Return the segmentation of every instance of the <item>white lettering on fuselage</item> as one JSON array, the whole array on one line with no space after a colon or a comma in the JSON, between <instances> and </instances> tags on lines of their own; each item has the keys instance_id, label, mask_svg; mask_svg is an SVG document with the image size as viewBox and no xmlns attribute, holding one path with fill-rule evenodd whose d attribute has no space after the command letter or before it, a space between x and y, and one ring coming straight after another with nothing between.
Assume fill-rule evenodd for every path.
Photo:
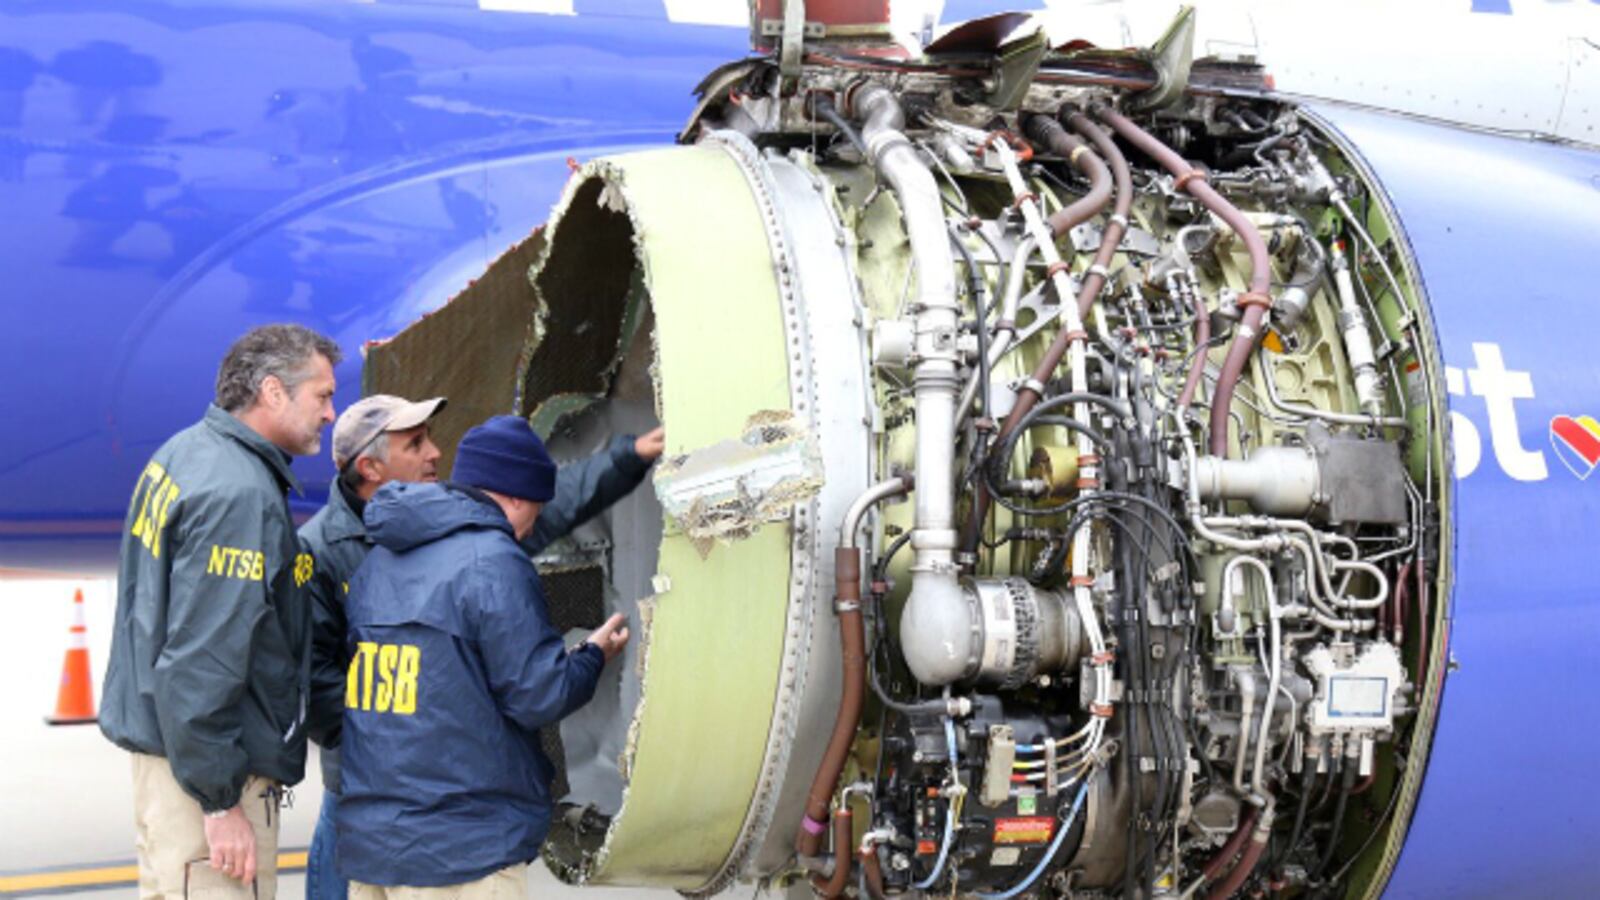
<instances>
[{"instance_id":1,"label":"white lettering on fuselage","mask_svg":"<svg viewBox=\"0 0 1600 900\"><path fill-rule=\"evenodd\" d=\"M1517 481L1541 481L1549 476L1543 451L1526 449L1522 443L1515 401L1535 398L1535 391L1530 373L1506 368L1501 349L1497 343L1472 343L1475 366L1465 371L1447 366L1445 371L1447 392L1456 397L1467 396L1469 386L1471 395L1483 398L1491 444L1497 462L1506 475ZM1456 478L1465 478L1477 470L1483 455L1481 432L1476 424L1460 411L1451 411L1451 422Z\"/></svg>"}]
</instances>

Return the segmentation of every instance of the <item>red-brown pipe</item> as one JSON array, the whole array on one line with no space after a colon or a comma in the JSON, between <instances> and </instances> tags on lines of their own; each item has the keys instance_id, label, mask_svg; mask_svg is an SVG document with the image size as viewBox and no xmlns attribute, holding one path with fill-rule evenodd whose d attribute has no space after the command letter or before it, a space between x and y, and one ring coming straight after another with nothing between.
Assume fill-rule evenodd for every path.
<instances>
[{"instance_id":1,"label":"red-brown pipe","mask_svg":"<svg viewBox=\"0 0 1600 900\"><path fill-rule=\"evenodd\" d=\"M1094 198L1097 205L1091 210L1084 209L1082 218L1067 225L1067 229L1102 211L1109 201L1111 182L1106 165L1077 138L1067 134L1058 123L1043 116L1035 116L1027 120L1025 130L1058 140L1061 146L1076 146L1079 159L1093 159L1101 178L1095 183L1106 189L1102 192L1091 189L1091 194L1056 215L1085 207L1085 201ZM1081 339L1083 333L1061 330L1032 373L1032 379L1042 384L1049 380L1075 337ZM997 441L1003 441L1038 401L1039 396L1032 388L1022 387L1019 391L1014 405L997 436ZM1092 273L1080 287L1079 308L1083 309L1085 295L1091 303L1104 281ZM1114 235L1109 227L1103 236L1096 262L1103 254L1107 261L1120 243L1120 234L1115 235L1116 242L1108 240ZM1051 222L1054 230L1056 217L1052 217ZM1059 235L1066 229L1055 231ZM986 500L986 493L979 493Z\"/></svg>"},{"instance_id":2,"label":"red-brown pipe","mask_svg":"<svg viewBox=\"0 0 1600 900\"><path fill-rule=\"evenodd\" d=\"M1112 193L1111 175L1105 163L1077 137L1066 132L1055 120L1043 115L1026 115L1022 121L1023 130L1030 140L1045 147L1049 152L1066 159L1090 181L1090 188L1087 194L1048 217L1047 222L1054 236L1059 237L1100 212L1110 200Z\"/></svg>"},{"instance_id":3,"label":"red-brown pipe","mask_svg":"<svg viewBox=\"0 0 1600 900\"><path fill-rule=\"evenodd\" d=\"M1395 588L1388 604L1386 603L1391 640L1398 649L1403 643L1408 604L1410 599L1410 587L1411 569L1415 562L1407 562L1397 575Z\"/></svg>"},{"instance_id":4,"label":"red-brown pipe","mask_svg":"<svg viewBox=\"0 0 1600 900\"><path fill-rule=\"evenodd\" d=\"M858 548L837 547L835 551L837 613L842 646L843 691L832 735L808 795L805 815L796 839L796 851L803 857L817 856L825 830L829 805L859 724L865 694L865 640L860 604L860 576L861 554ZM848 834L844 840L846 865L848 869L850 840Z\"/></svg>"},{"instance_id":5,"label":"red-brown pipe","mask_svg":"<svg viewBox=\"0 0 1600 900\"><path fill-rule=\"evenodd\" d=\"M1032 116L1022 123L1029 136L1059 155L1065 156L1092 182L1089 194L1049 218L1053 234L1058 236L1103 211L1110 199L1113 179L1116 187L1116 213L1125 221L1132 201L1131 179L1126 160L1107 135L1080 113L1068 116L1075 129L1083 133L1110 162L1110 168L1079 139L1066 133L1058 123L1044 116ZM1125 230L1120 221L1115 219L1106 226L1093 265L1081 285L1077 300L1080 318L1085 317L1104 284L1103 271L1119 247ZM1083 333L1060 330L1031 375L1034 382L1048 383L1074 338L1081 338ZM981 478L974 494L974 510L961 535L960 547L974 547L991 502L986 483ZM1027 385L1020 387L1014 404L995 440L1002 443L1041 397Z\"/></svg>"},{"instance_id":6,"label":"red-brown pipe","mask_svg":"<svg viewBox=\"0 0 1600 900\"><path fill-rule=\"evenodd\" d=\"M1357 783L1349 792L1352 795L1358 795L1363 793L1370 789L1375 782L1376 774L1376 768L1370 773Z\"/></svg>"},{"instance_id":7,"label":"red-brown pipe","mask_svg":"<svg viewBox=\"0 0 1600 900\"><path fill-rule=\"evenodd\" d=\"M1248 813L1228 840L1218 852L1206 865L1202 871L1203 878L1208 883L1215 880L1238 854L1253 830L1259 814L1259 808L1251 807Z\"/></svg>"},{"instance_id":8,"label":"red-brown pipe","mask_svg":"<svg viewBox=\"0 0 1600 900\"><path fill-rule=\"evenodd\" d=\"M1420 560L1412 565L1416 576L1417 624L1416 628L1418 644L1414 677L1418 688L1418 699L1420 704L1421 693L1427 660L1429 635L1428 620L1428 589L1426 567Z\"/></svg>"},{"instance_id":9,"label":"red-brown pipe","mask_svg":"<svg viewBox=\"0 0 1600 900\"><path fill-rule=\"evenodd\" d=\"M1187 411L1192 404L1200 382L1208 356L1207 346L1211 336L1209 314L1200 295L1192 289L1191 285L1186 284L1182 291L1191 298L1196 318L1195 331L1195 348L1194 357L1185 384L1178 401L1179 409Z\"/></svg>"},{"instance_id":10,"label":"red-brown pipe","mask_svg":"<svg viewBox=\"0 0 1600 900\"><path fill-rule=\"evenodd\" d=\"M852 812L846 807L842 807L835 812L834 819L833 837L835 864L832 872L826 880L819 874L812 874L811 883L814 889L820 896L833 900L843 895L848 885L852 867Z\"/></svg>"},{"instance_id":11,"label":"red-brown pipe","mask_svg":"<svg viewBox=\"0 0 1600 900\"><path fill-rule=\"evenodd\" d=\"M870 842L861 847L859 856L863 869L868 893L871 900L885 900L885 891L881 866L875 848Z\"/></svg>"},{"instance_id":12,"label":"red-brown pipe","mask_svg":"<svg viewBox=\"0 0 1600 900\"><path fill-rule=\"evenodd\" d=\"M1132 199L1131 173L1126 159L1109 136L1086 116L1076 110L1068 111L1064 109L1063 114L1072 127L1091 142L1098 153L1109 165L1115 187L1113 214L1106 226L1092 265L1081 286L1078 298L1078 310L1081 319L1086 319L1106 280L1105 274L1124 236Z\"/></svg>"},{"instance_id":13,"label":"red-brown pipe","mask_svg":"<svg viewBox=\"0 0 1600 900\"><path fill-rule=\"evenodd\" d=\"M1241 212L1207 184L1203 173L1191 166L1175 151L1115 111L1103 106L1096 106L1093 112L1123 138L1149 156L1175 177L1176 187L1186 191L1225 222L1245 244L1251 260L1249 289L1237 299L1245 312L1220 372L1211 407L1209 448L1212 456L1227 456L1229 412L1235 387L1261 333L1261 324L1271 303L1269 266L1266 245L1259 232Z\"/></svg>"},{"instance_id":14,"label":"red-brown pipe","mask_svg":"<svg viewBox=\"0 0 1600 900\"><path fill-rule=\"evenodd\" d=\"M1267 835L1256 835L1245 849L1238 863L1224 880L1216 885L1207 895L1207 900L1227 900L1239 889L1254 869L1265 849L1267 842Z\"/></svg>"}]
</instances>

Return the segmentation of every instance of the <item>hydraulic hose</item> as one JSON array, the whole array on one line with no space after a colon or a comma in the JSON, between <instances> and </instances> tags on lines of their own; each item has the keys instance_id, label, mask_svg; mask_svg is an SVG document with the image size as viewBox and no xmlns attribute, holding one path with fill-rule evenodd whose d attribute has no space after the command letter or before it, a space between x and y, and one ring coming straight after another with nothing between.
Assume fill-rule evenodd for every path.
<instances>
[{"instance_id":1,"label":"hydraulic hose","mask_svg":"<svg viewBox=\"0 0 1600 900\"><path fill-rule=\"evenodd\" d=\"M968 281L968 294L975 308L975 335L977 340L976 381L985 406L985 415L989 415L988 407L992 399L990 388L990 354L987 307L985 301L985 281L972 254L965 244L953 223L948 228L952 245L957 249L967 267ZM965 412L965 396L957 408L957 421Z\"/></svg>"},{"instance_id":2,"label":"hydraulic hose","mask_svg":"<svg viewBox=\"0 0 1600 900\"><path fill-rule=\"evenodd\" d=\"M1045 147L1052 153L1069 160L1070 164L1090 180L1090 188L1087 194L1048 217L1046 221L1055 237L1059 237L1100 212L1111 198L1112 184L1108 167L1081 139L1066 132L1059 123L1045 115L1025 115L1022 121L1023 133L1032 141Z\"/></svg>"},{"instance_id":3,"label":"hydraulic hose","mask_svg":"<svg viewBox=\"0 0 1600 900\"><path fill-rule=\"evenodd\" d=\"M885 900L885 890L881 866L876 849L877 837L870 831L860 846L859 855L868 895L873 900Z\"/></svg>"},{"instance_id":4,"label":"hydraulic hose","mask_svg":"<svg viewBox=\"0 0 1600 900\"><path fill-rule=\"evenodd\" d=\"M852 857L852 812L846 807L841 806L834 814L833 842L835 858L833 872L825 879L819 874L812 874L811 881L813 888L820 896L832 900L844 894L850 878Z\"/></svg>"},{"instance_id":5,"label":"hydraulic hose","mask_svg":"<svg viewBox=\"0 0 1600 900\"><path fill-rule=\"evenodd\" d=\"M1349 797L1354 786L1357 767L1347 760L1342 777L1342 784L1336 798L1332 826L1324 853L1309 874L1312 879L1318 879L1331 862L1338 849Z\"/></svg>"},{"instance_id":6,"label":"hydraulic hose","mask_svg":"<svg viewBox=\"0 0 1600 900\"><path fill-rule=\"evenodd\" d=\"M1094 301L1103 287L1109 272L1108 267L1128 227L1132 198L1131 173L1126 159L1108 135L1081 112L1064 108L1061 115L1080 134L1087 138L1109 165L1115 187L1115 203L1093 262L1087 272L1078 297L1079 317L1087 317Z\"/></svg>"},{"instance_id":7,"label":"hydraulic hose","mask_svg":"<svg viewBox=\"0 0 1600 900\"><path fill-rule=\"evenodd\" d=\"M1131 182L1126 161L1105 133L1075 111L1070 117L1075 127L1091 139L1112 163L1110 169L1081 139L1067 133L1058 122L1040 114L1023 119L1023 128L1029 137L1067 159L1092 181L1089 194L1046 219L1053 235L1059 236L1081 222L1102 212L1110 200L1113 177L1117 188L1117 207L1106 229L1094 261L1080 287L1077 300L1080 319L1086 315L1104 284L1107 268L1128 223L1127 213L1131 206ZM1040 399L1039 389L1033 386L1047 383L1066 354L1074 337L1082 334L1069 329L1060 330L1031 375L1018 391L1016 401L996 437L1000 442L1016 430L1022 419ZM980 484L975 492L973 514L960 543L964 549L971 549L987 513L990 501L987 485Z\"/></svg>"},{"instance_id":8,"label":"hydraulic hose","mask_svg":"<svg viewBox=\"0 0 1600 900\"><path fill-rule=\"evenodd\" d=\"M1245 848L1238 862L1224 880L1216 884L1207 896L1207 900L1227 900L1243 885L1256 866L1266 847L1271 835L1273 820L1273 808L1270 798L1266 807L1262 810L1255 827L1250 834L1250 842Z\"/></svg>"},{"instance_id":9,"label":"hydraulic hose","mask_svg":"<svg viewBox=\"0 0 1600 900\"><path fill-rule=\"evenodd\" d=\"M1252 807L1236 830L1213 858L1207 863L1202 872L1203 881L1212 882L1221 874L1227 865L1238 855L1253 831L1260 812L1259 808Z\"/></svg>"},{"instance_id":10,"label":"hydraulic hose","mask_svg":"<svg viewBox=\"0 0 1600 900\"><path fill-rule=\"evenodd\" d=\"M1195 343L1194 358L1178 401L1179 410L1187 411L1192 404L1202 376L1207 358L1207 347L1211 338L1209 315L1204 303L1190 281L1187 274L1177 277L1179 294L1191 302L1196 316L1194 337Z\"/></svg>"},{"instance_id":11,"label":"hydraulic hose","mask_svg":"<svg viewBox=\"0 0 1600 900\"><path fill-rule=\"evenodd\" d=\"M1212 455L1226 458L1228 447L1228 423L1233 393L1261 333L1261 324L1271 303L1270 286L1271 273L1266 245L1258 230L1241 212L1207 184L1203 172L1191 166L1175 151L1109 107L1098 105L1093 108L1095 116L1113 128L1121 137L1153 159L1175 177L1176 188L1186 191L1229 226L1245 245L1250 258L1249 289L1236 300L1244 313L1219 375L1211 406L1209 447Z\"/></svg>"},{"instance_id":12,"label":"hydraulic hose","mask_svg":"<svg viewBox=\"0 0 1600 900\"><path fill-rule=\"evenodd\" d=\"M1080 140L1066 133L1056 121L1044 116L1033 116L1024 121L1024 130L1057 153L1074 158L1093 159L1101 178L1091 182L1105 188L1102 192L1094 189L1081 200L1047 219L1053 233L1058 235L1103 210L1109 201L1111 180L1105 164ZM1015 429L1021 420L1038 400L1040 395L1031 385L1042 385L1050 379L1068 350L1075 335L1071 330L1060 330L1033 372L1031 378L1018 392L1016 401L997 437L1002 440ZM1080 310L1087 309L1103 284L1103 270L1097 279L1093 265L1090 274L1081 287L1078 301ZM1106 230L1096 262L1102 270L1101 255L1108 261L1120 242L1120 233L1114 244L1110 241L1115 225ZM1075 218L1082 212L1082 217L1069 222L1064 215L1071 211ZM1086 209L1086 202L1093 199L1096 204L1092 210ZM1076 163L1082 172L1087 163ZM987 499L980 491L980 502ZM1057 228L1058 224L1065 224L1065 228Z\"/></svg>"},{"instance_id":13,"label":"hydraulic hose","mask_svg":"<svg viewBox=\"0 0 1600 900\"><path fill-rule=\"evenodd\" d=\"M844 117L837 110L830 95L820 92L810 94L811 110L814 117L821 117L837 128L865 158L868 154L866 146L860 135Z\"/></svg>"},{"instance_id":14,"label":"hydraulic hose","mask_svg":"<svg viewBox=\"0 0 1600 900\"><path fill-rule=\"evenodd\" d=\"M894 478L870 487L848 509L841 528L840 544L835 551L835 606L840 628L843 689L833 731L807 797L806 812L796 839L797 853L807 857L817 855L826 826L828 808L857 729L864 702L866 677L865 637L860 604L861 554L856 545L856 532L868 509L880 500L909 490L909 479Z\"/></svg>"}]
</instances>

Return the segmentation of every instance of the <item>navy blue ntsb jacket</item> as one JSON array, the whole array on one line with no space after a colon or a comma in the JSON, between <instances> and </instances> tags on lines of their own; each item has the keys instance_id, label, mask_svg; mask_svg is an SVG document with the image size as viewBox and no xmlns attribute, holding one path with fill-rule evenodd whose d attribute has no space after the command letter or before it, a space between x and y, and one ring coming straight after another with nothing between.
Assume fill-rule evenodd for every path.
<instances>
[{"instance_id":1,"label":"navy blue ntsb jacket","mask_svg":"<svg viewBox=\"0 0 1600 900\"><path fill-rule=\"evenodd\" d=\"M474 881L509 865L534 859L550 825L552 766L540 749L537 729L569 714L590 700L605 660L602 651L587 642L570 654L547 618L536 572L501 510L483 494L454 485L390 483L368 503L364 518L375 546L350 585L346 606L350 658L343 729L343 792L337 812L337 852L343 876L376 885L440 886Z\"/></svg>"}]
</instances>

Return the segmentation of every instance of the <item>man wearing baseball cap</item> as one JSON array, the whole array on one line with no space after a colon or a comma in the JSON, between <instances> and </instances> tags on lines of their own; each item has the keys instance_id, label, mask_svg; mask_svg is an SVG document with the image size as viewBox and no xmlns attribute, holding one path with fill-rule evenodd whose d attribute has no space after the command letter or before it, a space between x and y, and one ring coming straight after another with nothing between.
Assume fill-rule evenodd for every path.
<instances>
[{"instance_id":1,"label":"man wearing baseball cap","mask_svg":"<svg viewBox=\"0 0 1600 900\"><path fill-rule=\"evenodd\" d=\"M310 584L314 620L310 733L320 746L325 797L308 856L306 894L313 900L344 900L348 892L335 863L333 823L340 792L340 730L345 702L347 666L345 600L353 577L372 545L361 517L369 500L385 483L435 483L440 452L430 437L429 421L447 405L445 397L416 402L381 393L352 404L338 419L333 429L332 452L338 475L326 506L301 528L300 536L315 565ZM533 554L633 490L662 450L661 429L641 437L617 436L601 453L559 469L544 525L528 538L524 549Z\"/></svg>"},{"instance_id":2,"label":"man wearing baseball cap","mask_svg":"<svg viewBox=\"0 0 1600 900\"><path fill-rule=\"evenodd\" d=\"M542 751L537 733L589 702L603 667L629 640L624 618L617 614L571 651L550 622L538 578L524 548L545 505L557 495L557 469L538 437L520 416L498 416L470 430L459 443L450 484L385 484L365 507L365 523L375 545L352 582L347 600L349 664L342 738L343 790L337 813L339 866L357 900L396 896L474 898L527 896L526 864L536 856L550 824L552 765Z\"/></svg>"}]
</instances>

